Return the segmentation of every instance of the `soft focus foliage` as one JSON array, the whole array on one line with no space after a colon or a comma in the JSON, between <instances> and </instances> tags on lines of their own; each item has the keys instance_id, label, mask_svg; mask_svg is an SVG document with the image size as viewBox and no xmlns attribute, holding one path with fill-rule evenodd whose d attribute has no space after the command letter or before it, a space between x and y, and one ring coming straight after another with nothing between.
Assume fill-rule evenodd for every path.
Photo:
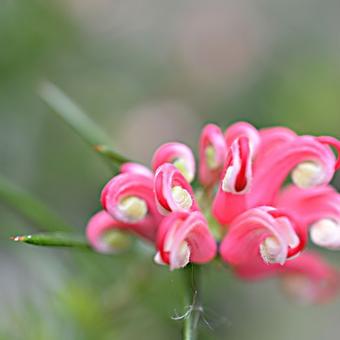
<instances>
[{"instance_id":1,"label":"soft focus foliage","mask_svg":"<svg viewBox=\"0 0 340 340\"><path fill-rule=\"evenodd\" d=\"M99 188L112 177L111 171L101 159L39 100L37 90L45 78L55 82L91 113L91 118L104 128L120 151L129 158L146 163L160 143L176 140L191 145L195 150L201 127L207 122L217 123L224 128L237 120L247 120L256 126L285 125L301 133L340 136L339 92L340 88L339 2L308 0L277 2L263 0L235 2L218 0L208 1L105 0L95 1L71 0L2 0L0 7L0 173L27 191L31 192L82 233L90 216L99 209ZM40 230L39 226L17 215L5 205L0 205L1 238L0 253L0 339L7 339L175 339L181 325L169 317L182 313L181 280L178 273L150 265L151 250L138 243L138 251L108 257L88 252L18 246L7 241L10 235ZM296 305L280 294L272 281L248 284L235 280L226 269L212 262L204 271L204 300L209 327L202 325L202 339L248 339L255 336L264 340L295 338L314 340L338 337L339 300L321 306L307 307ZM331 261L339 266L340 254L332 252ZM339 188L339 178L332 183Z\"/></svg>"}]
</instances>

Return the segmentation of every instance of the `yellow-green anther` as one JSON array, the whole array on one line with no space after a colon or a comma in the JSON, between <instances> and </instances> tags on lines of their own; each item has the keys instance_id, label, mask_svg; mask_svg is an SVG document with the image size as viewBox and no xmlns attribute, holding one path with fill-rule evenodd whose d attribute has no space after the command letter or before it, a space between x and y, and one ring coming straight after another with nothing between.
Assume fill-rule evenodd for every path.
<instances>
[{"instance_id":1,"label":"yellow-green anther","mask_svg":"<svg viewBox=\"0 0 340 340\"><path fill-rule=\"evenodd\" d=\"M145 201L143 199L136 197L132 196L122 199L118 206L118 208L123 215L129 220L132 222L135 222L143 219L146 215L148 211L147 205Z\"/></svg>"},{"instance_id":2,"label":"yellow-green anther","mask_svg":"<svg viewBox=\"0 0 340 340\"><path fill-rule=\"evenodd\" d=\"M184 189L180 186L174 186L172 189L172 196L174 200L181 208L186 209L190 209L193 203L191 196L188 191Z\"/></svg>"},{"instance_id":3,"label":"yellow-green anther","mask_svg":"<svg viewBox=\"0 0 340 340\"><path fill-rule=\"evenodd\" d=\"M217 161L216 160L216 152L215 148L211 145L210 145L205 148L205 155L207 164L210 169L214 169L218 168L219 165Z\"/></svg>"}]
</instances>

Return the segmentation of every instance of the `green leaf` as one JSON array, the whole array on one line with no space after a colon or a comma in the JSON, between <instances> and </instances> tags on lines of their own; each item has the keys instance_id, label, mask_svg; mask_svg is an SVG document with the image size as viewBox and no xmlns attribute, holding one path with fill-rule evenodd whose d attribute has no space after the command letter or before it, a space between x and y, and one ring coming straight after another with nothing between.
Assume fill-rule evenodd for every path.
<instances>
[{"instance_id":1,"label":"green leaf","mask_svg":"<svg viewBox=\"0 0 340 340\"><path fill-rule=\"evenodd\" d=\"M0 201L2 201L12 208L19 212L22 216L26 218L38 226L43 230L51 231L60 230L65 231L73 229L41 202L26 192L22 190L17 187L12 183L0 175Z\"/></svg>"},{"instance_id":2,"label":"green leaf","mask_svg":"<svg viewBox=\"0 0 340 340\"><path fill-rule=\"evenodd\" d=\"M114 163L115 167L119 167L123 163L128 162L129 160L111 149L111 141L107 134L100 129L88 116L82 109L55 85L49 82L44 82L39 91L40 96L45 103L59 116L86 142L95 150L100 153L100 154ZM110 152L102 152L102 147L106 150L110 150Z\"/></svg>"},{"instance_id":3,"label":"green leaf","mask_svg":"<svg viewBox=\"0 0 340 340\"><path fill-rule=\"evenodd\" d=\"M60 247L73 247L87 249L91 249L84 235L72 233L60 232L52 232L50 233L42 233L30 235L14 236L10 238L16 242L20 242L27 243L33 245L39 246Z\"/></svg>"}]
</instances>

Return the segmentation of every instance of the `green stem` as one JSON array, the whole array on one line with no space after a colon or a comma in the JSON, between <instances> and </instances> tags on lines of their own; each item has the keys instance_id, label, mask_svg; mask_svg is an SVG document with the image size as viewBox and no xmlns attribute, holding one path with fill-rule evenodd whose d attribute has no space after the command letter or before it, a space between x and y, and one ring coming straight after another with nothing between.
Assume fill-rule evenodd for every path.
<instances>
[{"instance_id":1,"label":"green stem","mask_svg":"<svg viewBox=\"0 0 340 340\"><path fill-rule=\"evenodd\" d=\"M200 268L198 265L190 264L184 270L186 289L186 304L189 309L188 315L184 319L183 336L183 340L196 340L198 333L198 325L201 315L202 311L202 307L200 299Z\"/></svg>"}]
</instances>

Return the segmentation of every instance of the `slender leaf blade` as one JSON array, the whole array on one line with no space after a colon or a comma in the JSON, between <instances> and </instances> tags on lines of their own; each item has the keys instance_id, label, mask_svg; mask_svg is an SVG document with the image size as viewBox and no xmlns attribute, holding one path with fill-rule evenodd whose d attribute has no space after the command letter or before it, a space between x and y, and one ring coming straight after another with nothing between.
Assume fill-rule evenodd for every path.
<instances>
[{"instance_id":1,"label":"slender leaf blade","mask_svg":"<svg viewBox=\"0 0 340 340\"><path fill-rule=\"evenodd\" d=\"M128 159L111 149L111 140L107 134L94 122L89 117L81 108L62 91L55 85L49 82L45 82L41 87L39 93L42 100L60 117L86 142L95 150L115 164L116 167L128 161ZM98 145L106 145L105 149L111 150L109 154L101 152L97 148Z\"/></svg>"},{"instance_id":2,"label":"slender leaf blade","mask_svg":"<svg viewBox=\"0 0 340 340\"><path fill-rule=\"evenodd\" d=\"M52 232L48 233L43 233L28 235L24 235L11 237L12 240L16 242L20 242L38 246L55 247L73 247L77 248L90 249L90 247L84 235L80 234L73 233L59 232Z\"/></svg>"},{"instance_id":3,"label":"slender leaf blade","mask_svg":"<svg viewBox=\"0 0 340 340\"><path fill-rule=\"evenodd\" d=\"M60 230L64 231L71 230L73 229L68 225L52 211L41 202L37 199L28 193L19 188L4 177L0 175L0 200L21 214L25 218L26 218L32 222L36 225L42 230L51 231Z\"/></svg>"}]
</instances>

